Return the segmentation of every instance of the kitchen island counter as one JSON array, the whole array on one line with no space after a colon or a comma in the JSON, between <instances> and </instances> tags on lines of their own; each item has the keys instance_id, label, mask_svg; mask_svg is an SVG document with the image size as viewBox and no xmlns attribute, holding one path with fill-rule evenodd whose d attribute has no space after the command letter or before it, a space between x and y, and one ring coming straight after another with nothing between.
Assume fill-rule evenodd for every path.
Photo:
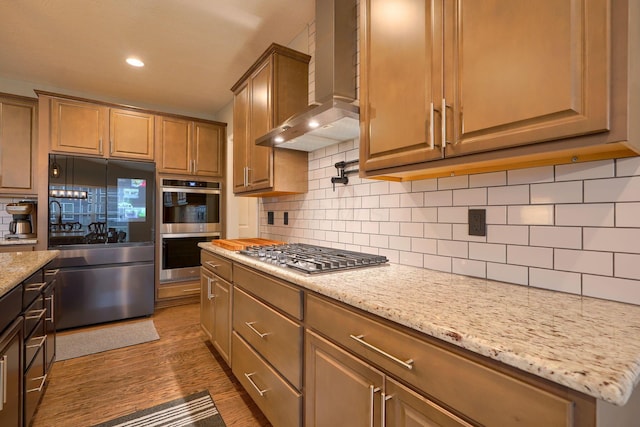
<instances>
[{"instance_id":1,"label":"kitchen island counter","mask_svg":"<svg viewBox=\"0 0 640 427\"><path fill-rule=\"evenodd\" d=\"M47 250L45 251L28 251L20 252L0 253L0 298L9 291L26 279L33 273L44 266L58 256L59 250Z\"/></svg>"},{"instance_id":2,"label":"kitchen island counter","mask_svg":"<svg viewBox=\"0 0 640 427\"><path fill-rule=\"evenodd\" d=\"M621 406L626 404L640 379L640 307L598 299L395 264L314 275L309 275L276 266L206 243L199 243L201 248L288 281L307 289L463 348L610 403Z\"/></svg>"}]
</instances>

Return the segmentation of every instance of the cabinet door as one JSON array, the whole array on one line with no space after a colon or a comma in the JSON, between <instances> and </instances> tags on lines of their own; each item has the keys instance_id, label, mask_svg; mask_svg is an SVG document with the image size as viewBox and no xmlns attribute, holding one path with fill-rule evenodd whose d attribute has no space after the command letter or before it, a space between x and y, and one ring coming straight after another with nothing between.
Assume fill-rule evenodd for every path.
<instances>
[{"instance_id":1,"label":"cabinet door","mask_svg":"<svg viewBox=\"0 0 640 427\"><path fill-rule=\"evenodd\" d=\"M248 165L249 147L248 143L249 139L249 114L250 110L249 105L249 86L246 84L234 94L233 121L233 188L235 193L246 191L247 187L247 179L246 174Z\"/></svg>"},{"instance_id":2,"label":"cabinet door","mask_svg":"<svg viewBox=\"0 0 640 427\"><path fill-rule=\"evenodd\" d=\"M154 156L154 117L152 114L122 109L110 109L110 156L144 160L153 160Z\"/></svg>"},{"instance_id":3,"label":"cabinet door","mask_svg":"<svg viewBox=\"0 0 640 427\"><path fill-rule=\"evenodd\" d=\"M354 427L380 425L381 417L381 403L384 377L382 373L308 330L306 334L305 369L305 392L306 396L305 419L305 427L330 427L344 425L345 420L349 420L349 425Z\"/></svg>"},{"instance_id":4,"label":"cabinet door","mask_svg":"<svg viewBox=\"0 0 640 427\"><path fill-rule=\"evenodd\" d=\"M0 191L5 192L17 191L22 193L35 189L33 167L35 133L35 101L25 101L9 98L0 98Z\"/></svg>"},{"instance_id":5,"label":"cabinet door","mask_svg":"<svg viewBox=\"0 0 640 427\"><path fill-rule=\"evenodd\" d=\"M70 153L99 155L103 155L103 145L108 139L109 130L107 125L108 115L108 107L73 100L53 98L51 106L51 150Z\"/></svg>"},{"instance_id":6,"label":"cabinet door","mask_svg":"<svg viewBox=\"0 0 640 427\"><path fill-rule=\"evenodd\" d=\"M214 331L214 309L215 311L214 302L215 296L213 287L214 285L215 275L205 268L201 268L201 273L200 280L201 284L200 303L200 325L211 341L213 341Z\"/></svg>"},{"instance_id":7,"label":"cabinet door","mask_svg":"<svg viewBox=\"0 0 640 427\"><path fill-rule=\"evenodd\" d=\"M202 176L220 177L223 175L224 153L224 142L225 134L223 126L201 122L194 122L194 129L193 153L194 161L194 174Z\"/></svg>"},{"instance_id":8,"label":"cabinet door","mask_svg":"<svg viewBox=\"0 0 640 427\"><path fill-rule=\"evenodd\" d=\"M391 427L416 427L420 426L425 427L469 427L473 426L431 401L387 377L385 384L386 391L385 402L386 426Z\"/></svg>"},{"instance_id":9,"label":"cabinet door","mask_svg":"<svg viewBox=\"0 0 640 427\"><path fill-rule=\"evenodd\" d=\"M488 2L476 1L447 3L445 28L451 30L445 34L445 92L447 105L447 156L461 155L603 131L609 128L609 104L610 13L607 0L556 0L524 1L500 0Z\"/></svg>"},{"instance_id":10,"label":"cabinet door","mask_svg":"<svg viewBox=\"0 0 640 427\"><path fill-rule=\"evenodd\" d=\"M230 364L231 334L231 285L223 279L216 277L212 284L214 295L213 303L214 307L213 312L214 316L213 325L213 344L225 361Z\"/></svg>"},{"instance_id":11,"label":"cabinet door","mask_svg":"<svg viewBox=\"0 0 640 427\"><path fill-rule=\"evenodd\" d=\"M0 425L10 427L18 427L23 425L22 420L22 410L21 401L23 372L22 357L23 338L22 320L16 320L0 338L0 396L4 397L0 402Z\"/></svg>"},{"instance_id":12,"label":"cabinet door","mask_svg":"<svg viewBox=\"0 0 640 427\"><path fill-rule=\"evenodd\" d=\"M365 171L423 162L441 157L442 151L436 143L439 139L439 127L434 125L434 121L440 124L440 115L435 112L440 106L431 102L442 98L442 1L404 0L399 1L381 0L361 0L361 19L360 49L362 57L360 103L362 121L360 166Z\"/></svg>"},{"instance_id":13,"label":"cabinet door","mask_svg":"<svg viewBox=\"0 0 640 427\"><path fill-rule=\"evenodd\" d=\"M192 125L191 121L171 117L159 116L156 119L156 133L158 140L158 145L159 159L157 159L157 168L159 172L186 174L191 172L190 155L191 145Z\"/></svg>"},{"instance_id":14,"label":"cabinet door","mask_svg":"<svg viewBox=\"0 0 640 427\"><path fill-rule=\"evenodd\" d=\"M249 83L250 87L249 91L250 103L250 127L249 138L246 142L248 147L249 159L249 173L248 171L249 185L251 190L267 188L272 186L272 149L268 147L258 146L254 143L256 138L263 135L272 129L273 123L271 101L272 103L272 67L271 62L266 61L264 65L250 78Z\"/></svg>"}]
</instances>

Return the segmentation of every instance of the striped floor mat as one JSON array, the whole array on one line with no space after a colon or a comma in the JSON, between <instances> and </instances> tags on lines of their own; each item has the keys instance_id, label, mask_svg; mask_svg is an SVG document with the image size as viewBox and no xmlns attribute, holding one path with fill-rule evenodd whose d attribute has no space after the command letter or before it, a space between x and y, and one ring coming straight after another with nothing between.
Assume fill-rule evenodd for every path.
<instances>
[{"instance_id":1,"label":"striped floor mat","mask_svg":"<svg viewBox=\"0 0 640 427\"><path fill-rule=\"evenodd\" d=\"M147 409L103 423L95 425L94 427L225 427L225 424L207 390L201 392Z\"/></svg>"}]
</instances>

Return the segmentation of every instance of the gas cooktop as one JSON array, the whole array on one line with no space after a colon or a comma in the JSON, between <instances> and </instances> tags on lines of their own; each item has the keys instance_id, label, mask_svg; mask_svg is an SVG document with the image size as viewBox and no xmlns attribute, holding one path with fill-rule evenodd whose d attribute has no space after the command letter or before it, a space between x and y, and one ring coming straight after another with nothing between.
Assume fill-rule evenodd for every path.
<instances>
[{"instance_id":1,"label":"gas cooktop","mask_svg":"<svg viewBox=\"0 0 640 427\"><path fill-rule=\"evenodd\" d=\"M370 254L299 243L267 246L251 246L239 251L239 253L285 268L291 268L309 274L339 271L348 269L368 267L387 263L388 259L384 256Z\"/></svg>"}]
</instances>

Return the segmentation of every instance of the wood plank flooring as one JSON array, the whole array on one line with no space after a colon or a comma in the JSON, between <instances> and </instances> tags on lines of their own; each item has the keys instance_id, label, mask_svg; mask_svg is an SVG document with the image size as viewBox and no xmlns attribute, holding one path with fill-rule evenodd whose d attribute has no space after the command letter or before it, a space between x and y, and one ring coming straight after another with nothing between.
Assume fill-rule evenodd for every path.
<instances>
[{"instance_id":1,"label":"wood plank flooring","mask_svg":"<svg viewBox=\"0 0 640 427\"><path fill-rule=\"evenodd\" d=\"M258 427L271 426L237 381L229 368L206 338L199 325L199 306L194 304L158 309L152 317L161 340L54 363L49 379L49 384L33 421L32 427L78 427L89 426L203 390L208 389L227 426Z\"/></svg>"}]
</instances>

